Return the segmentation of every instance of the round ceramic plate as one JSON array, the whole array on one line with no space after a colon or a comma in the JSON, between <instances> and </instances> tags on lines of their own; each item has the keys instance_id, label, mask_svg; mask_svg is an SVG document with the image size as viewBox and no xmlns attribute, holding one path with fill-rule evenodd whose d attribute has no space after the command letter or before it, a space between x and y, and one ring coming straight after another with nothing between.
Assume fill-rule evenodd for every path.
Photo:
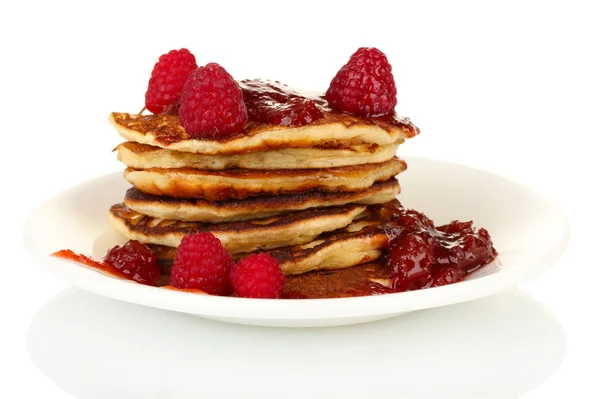
<instances>
[{"instance_id":1,"label":"round ceramic plate","mask_svg":"<svg viewBox=\"0 0 600 399\"><path fill-rule=\"evenodd\" d=\"M211 296L156 288L108 276L79 264L50 257L51 253L61 249L71 249L75 252L102 257L108 248L127 241L110 230L107 219L109 206L121 201L129 185L119 173L110 174L78 185L49 200L31 214L24 231L25 246L35 261L53 274L73 285L97 294L137 304L192 314L208 318L243 324L302 327L344 325L383 319L407 312L457 303L484 297L512 287L543 272L557 261L566 248L569 235L568 223L562 211L544 198L527 188L488 172L455 164L419 158L406 158L409 169L399 177L402 188L400 199L404 206L422 211L440 225L455 219L474 221L475 225L488 229L499 255L495 261L469 276L466 281L441 287L402 293L363 297L332 299L266 300Z\"/></svg>"}]
</instances>

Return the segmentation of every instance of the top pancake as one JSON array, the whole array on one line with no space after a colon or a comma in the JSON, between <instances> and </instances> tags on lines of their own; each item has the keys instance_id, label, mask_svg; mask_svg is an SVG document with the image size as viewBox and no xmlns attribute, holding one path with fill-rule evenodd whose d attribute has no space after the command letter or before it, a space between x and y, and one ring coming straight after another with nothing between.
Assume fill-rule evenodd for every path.
<instances>
[{"instance_id":1,"label":"top pancake","mask_svg":"<svg viewBox=\"0 0 600 399\"><path fill-rule=\"evenodd\" d=\"M193 139L181 125L177 116L169 115L140 115L112 112L108 119L121 136L127 140L177 151L214 155L219 154L224 155L271 151L284 148L305 148L319 146L345 148L352 144L366 143L380 145L387 145L395 143L402 139L414 137L420 130L407 118L396 117L392 120L379 118L362 118L348 114L327 112L324 118L304 126L286 126L272 125L249 122L241 133L220 139Z\"/></svg>"}]
</instances>

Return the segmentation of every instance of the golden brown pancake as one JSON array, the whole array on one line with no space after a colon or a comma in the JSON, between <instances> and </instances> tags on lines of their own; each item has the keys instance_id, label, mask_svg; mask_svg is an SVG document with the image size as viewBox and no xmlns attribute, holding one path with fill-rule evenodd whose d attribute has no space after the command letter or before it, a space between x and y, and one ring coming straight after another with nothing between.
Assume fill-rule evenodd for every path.
<instances>
[{"instance_id":1,"label":"golden brown pancake","mask_svg":"<svg viewBox=\"0 0 600 399\"><path fill-rule=\"evenodd\" d=\"M159 218L212 223L218 223L259 219L291 212L320 207L338 206L353 203L368 205L385 203L394 199L401 190L396 178L387 181L375 183L367 189L351 192L328 192L310 191L302 193L284 195L251 197L241 200L232 200L216 202L202 199L181 199L163 196L153 196L132 188L127 191L124 202L129 208L143 214Z\"/></svg>"},{"instance_id":2,"label":"golden brown pancake","mask_svg":"<svg viewBox=\"0 0 600 399\"><path fill-rule=\"evenodd\" d=\"M286 148L265 152L260 152L232 155L204 155L170 150L130 141L123 143L116 147L118 159L127 166L137 169L160 168L188 168L218 170L234 168L253 169L310 169L327 168L389 161L395 156L397 148L402 141L382 146L370 144L359 144L345 148L324 148L320 147L306 148Z\"/></svg>"},{"instance_id":3,"label":"golden brown pancake","mask_svg":"<svg viewBox=\"0 0 600 399\"><path fill-rule=\"evenodd\" d=\"M395 143L402 139L413 137L420 131L408 118L399 118L394 122L380 118L364 118L342 113L326 113L324 118L304 126L289 126L269 125L249 122L241 133L221 139L193 139L180 124L177 116L169 115L140 115L112 112L108 119L121 136L127 140L178 151L214 155L218 154L225 155L271 151L283 148L303 148L327 145L369 143L383 146Z\"/></svg>"},{"instance_id":4,"label":"golden brown pancake","mask_svg":"<svg viewBox=\"0 0 600 399\"><path fill-rule=\"evenodd\" d=\"M352 231L353 227L360 225L364 227L368 226L359 222L349 225L350 228L336 230L333 234L325 234L306 244L286 246L265 251L261 250L252 253L266 252L278 260L282 270L285 275L301 274L316 270L333 270L342 269L373 261L379 258L387 241L387 237L384 233L366 229L362 231ZM176 252L176 248L167 246L155 245L149 245L157 254L158 261L164 274L169 274ZM249 253L234 254L235 259L240 259L251 254Z\"/></svg>"},{"instance_id":5,"label":"golden brown pancake","mask_svg":"<svg viewBox=\"0 0 600 399\"><path fill-rule=\"evenodd\" d=\"M332 270L343 269L376 260L381 256L383 248L387 242L387 235L378 226L394 218L394 210L401 205L395 200L382 205L370 206L357 220L345 227L322 234L309 243L276 248L269 250L260 250L253 253L266 252L278 260L284 274L289 275L301 274L316 270ZM176 248L158 245L149 245L156 252L161 271L165 274L170 274L170 269L176 253ZM251 253L238 253L233 255L236 260L249 255Z\"/></svg>"},{"instance_id":6,"label":"golden brown pancake","mask_svg":"<svg viewBox=\"0 0 600 399\"><path fill-rule=\"evenodd\" d=\"M291 299L318 298L334 298L360 296L394 292L391 288L392 270L380 259L376 261L343 269L315 271L299 275L286 276L282 297Z\"/></svg>"},{"instance_id":7,"label":"golden brown pancake","mask_svg":"<svg viewBox=\"0 0 600 399\"><path fill-rule=\"evenodd\" d=\"M322 233L346 227L366 210L367 206L352 204L336 207L311 209L272 217L266 219L214 224L195 222L188 222L150 217L132 210L123 204L117 204L110 207L109 218L112 228L129 239L136 240L146 244L154 244L177 247L185 235L197 232L210 232L220 239L224 247L232 254L277 248L283 246L304 244L312 241Z\"/></svg>"},{"instance_id":8,"label":"golden brown pancake","mask_svg":"<svg viewBox=\"0 0 600 399\"><path fill-rule=\"evenodd\" d=\"M188 168L172 169L153 168L142 170L127 168L123 176L134 186L147 194L180 198L201 198L214 201L221 201L233 199L243 199L257 195L277 195L303 192L313 190L326 192L345 191L357 191L366 189L376 182L387 180L406 169L406 163L395 158L387 162L334 168L310 170L258 170L236 169L220 171L200 170Z\"/></svg>"},{"instance_id":9,"label":"golden brown pancake","mask_svg":"<svg viewBox=\"0 0 600 399\"><path fill-rule=\"evenodd\" d=\"M374 231L367 228L372 224L359 221L330 235L326 234L307 244L273 249L267 252L279 261L283 273L287 275L300 274L316 270L331 270L342 269L376 260L381 256L383 248L387 242L387 235L382 232ZM353 231L359 228L363 230Z\"/></svg>"}]
</instances>

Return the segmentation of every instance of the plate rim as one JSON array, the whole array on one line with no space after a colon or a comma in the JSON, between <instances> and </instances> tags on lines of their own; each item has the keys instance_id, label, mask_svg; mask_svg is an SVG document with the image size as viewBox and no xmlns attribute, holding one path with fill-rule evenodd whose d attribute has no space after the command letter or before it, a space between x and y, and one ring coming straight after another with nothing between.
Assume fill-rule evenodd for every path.
<instances>
[{"instance_id":1,"label":"plate rim","mask_svg":"<svg viewBox=\"0 0 600 399\"><path fill-rule=\"evenodd\" d=\"M475 170L499 178L526 191L555 212L563 228L562 233L555 243L547 243L547 249L539 256L526 262L517 262L515 266L508 269L502 269L481 277L441 287L391 294L344 298L274 300L211 296L156 288L109 276L74 262L52 257L42 252L42 248L34 242L32 233L35 228L35 220L52 202L87 187L93 187L95 181L111 178L122 173L113 172L98 176L73 185L41 202L29 215L22 231L22 240L27 253L37 265L69 284L99 295L146 306L215 318L294 321L350 318L355 319L396 314L454 304L488 296L518 285L542 273L554 265L566 250L570 239L570 224L566 215L553 201L529 187L488 170L443 160L419 157L405 157L409 159L452 165Z\"/></svg>"}]
</instances>

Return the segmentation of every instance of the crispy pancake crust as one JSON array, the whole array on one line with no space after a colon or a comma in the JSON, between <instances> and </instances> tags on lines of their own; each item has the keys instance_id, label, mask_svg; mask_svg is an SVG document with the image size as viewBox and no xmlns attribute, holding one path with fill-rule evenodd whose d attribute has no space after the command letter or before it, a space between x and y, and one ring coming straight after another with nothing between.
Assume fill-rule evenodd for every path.
<instances>
[{"instance_id":1,"label":"crispy pancake crust","mask_svg":"<svg viewBox=\"0 0 600 399\"><path fill-rule=\"evenodd\" d=\"M170 150L130 141L121 144L115 148L119 160L129 167L137 169L160 168L188 168L218 170L234 168L253 169L313 169L337 167L389 161L394 157L400 142L381 146L370 144L361 144L345 148L287 148L271 151L232 155L212 155L196 154Z\"/></svg>"},{"instance_id":2,"label":"crispy pancake crust","mask_svg":"<svg viewBox=\"0 0 600 399\"><path fill-rule=\"evenodd\" d=\"M385 204L370 206L357 220L345 227L329 232L325 232L309 243L287 246L259 252L267 252L278 260L284 274L289 275L301 274L317 270L338 270L373 261L381 256L383 248L387 242L387 235L378 226L394 218L394 210L401 205L396 199ZM176 249L171 247L159 245L149 245L156 252L159 265L163 274L170 274L171 265L176 253ZM236 253L233 258L239 259L250 254L248 253Z\"/></svg>"},{"instance_id":3,"label":"crispy pancake crust","mask_svg":"<svg viewBox=\"0 0 600 399\"><path fill-rule=\"evenodd\" d=\"M234 200L215 202L202 199L180 199L163 196L153 196L132 188L127 191L124 202L129 208L143 214L164 219L173 219L187 221L197 221L211 223L218 223L259 219L294 211L298 211L311 208L337 206L353 203L368 205L385 203L394 199L401 190L396 178L387 181L375 183L367 189L353 192L327 192L311 191L302 193L285 195L249 197L243 200Z\"/></svg>"},{"instance_id":4,"label":"crispy pancake crust","mask_svg":"<svg viewBox=\"0 0 600 399\"><path fill-rule=\"evenodd\" d=\"M221 139L193 139L180 124L177 116L167 115L140 115L112 112L108 119L121 136L127 140L178 151L213 155L218 154L227 155L254 152L264 152L282 148L298 148L313 147L317 145L335 145L341 141L352 144L365 143L384 145L392 144L401 139L413 137L420 132L408 118L399 118L396 123L390 123L384 119L372 118L363 118L341 113L326 113L324 118L307 125L294 127L269 125L249 122L241 133Z\"/></svg>"},{"instance_id":5,"label":"crispy pancake crust","mask_svg":"<svg viewBox=\"0 0 600 399\"><path fill-rule=\"evenodd\" d=\"M295 275L317 270L338 270L373 261L379 258L387 241L387 236L383 233L367 229L363 231L353 232L346 229L336 230L332 236L326 234L306 244L288 246L260 252L266 252L278 260L284 275ZM157 258L163 274L170 274L172 263L176 253L176 248L166 246L149 244L151 248L157 253ZM233 258L240 259L251 253L235 253Z\"/></svg>"},{"instance_id":6,"label":"crispy pancake crust","mask_svg":"<svg viewBox=\"0 0 600 399\"><path fill-rule=\"evenodd\" d=\"M380 259L376 261L344 269L315 271L299 275L286 276L282 298L332 298L349 297L379 293L393 292L390 288L392 276L392 270Z\"/></svg>"},{"instance_id":7,"label":"crispy pancake crust","mask_svg":"<svg viewBox=\"0 0 600 399\"><path fill-rule=\"evenodd\" d=\"M348 226L356 218L364 212L367 206L354 204L337 207L312 209L259 220L214 224L195 222L187 222L155 218L133 211L123 204L117 204L110 207L109 218L112 228L129 239L137 240L146 244L154 244L177 247L186 234L198 232L210 232L220 239L224 247L232 254L277 248L283 246L304 244L312 241L321 234Z\"/></svg>"},{"instance_id":8,"label":"crispy pancake crust","mask_svg":"<svg viewBox=\"0 0 600 399\"><path fill-rule=\"evenodd\" d=\"M327 192L342 191L357 191L366 189L376 182L387 180L406 169L406 163L395 158L389 162L313 170L257 170L235 169L220 171L200 170L188 168L176 169L164 169L156 168L141 170L127 168L123 176L134 186L147 194L180 198L201 198L213 201L223 201L233 199L241 200L255 195L277 195L304 192L312 190Z\"/></svg>"},{"instance_id":9,"label":"crispy pancake crust","mask_svg":"<svg viewBox=\"0 0 600 399\"><path fill-rule=\"evenodd\" d=\"M387 242L387 236L383 233L365 229L364 231L350 232L346 230L335 236L320 238L308 244L268 251L270 255L279 261L282 271L287 275L301 274L316 270L331 270L342 269L376 260L381 256L383 248Z\"/></svg>"}]
</instances>

